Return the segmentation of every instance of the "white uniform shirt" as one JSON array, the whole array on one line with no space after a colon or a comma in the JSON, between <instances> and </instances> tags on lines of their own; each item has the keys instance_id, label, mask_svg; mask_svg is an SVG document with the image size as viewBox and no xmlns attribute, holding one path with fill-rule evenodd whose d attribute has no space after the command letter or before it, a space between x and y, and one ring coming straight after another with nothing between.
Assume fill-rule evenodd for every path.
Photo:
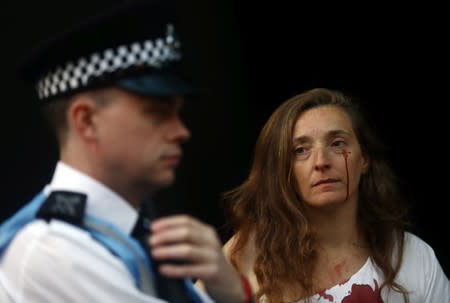
<instances>
[{"instance_id":1,"label":"white uniform shirt","mask_svg":"<svg viewBox=\"0 0 450 303\"><path fill-rule=\"evenodd\" d=\"M57 220L51 220L49 224L43 220L35 220L26 226L18 233L5 252L0 262L0 291L11 298L12 302L23 303L70 303L92 302L99 303L157 303L166 301L146 295L135 287L133 278L122 261L116 257L100 243L93 239L88 232L64 222ZM138 217L137 211L133 208L122 198L102 184L59 161L56 167L51 183L44 188L44 192L47 196L51 191L58 190L81 192L87 194L86 213L107 220L129 235ZM205 302L213 302L206 294L199 292Z\"/></svg>"}]
</instances>

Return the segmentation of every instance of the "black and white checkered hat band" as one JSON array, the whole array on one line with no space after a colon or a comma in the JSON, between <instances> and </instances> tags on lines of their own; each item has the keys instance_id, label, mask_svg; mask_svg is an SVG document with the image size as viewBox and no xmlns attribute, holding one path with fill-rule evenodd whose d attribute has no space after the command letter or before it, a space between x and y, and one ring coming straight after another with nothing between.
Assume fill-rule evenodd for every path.
<instances>
[{"instance_id":1,"label":"black and white checkered hat band","mask_svg":"<svg viewBox=\"0 0 450 303\"><path fill-rule=\"evenodd\" d=\"M91 80L102 76L106 74L129 68L135 66L147 66L158 69L170 63L181 59L180 44L172 35L169 34L165 37L152 40L147 40L126 45L122 45L115 48L110 48L100 52L95 52L88 56L79 58L76 62L68 62L64 65L58 67L53 71L48 73L38 81L37 86L38 95L41 100L45 99L87 86Z\"/></svg>"}]
</instances>

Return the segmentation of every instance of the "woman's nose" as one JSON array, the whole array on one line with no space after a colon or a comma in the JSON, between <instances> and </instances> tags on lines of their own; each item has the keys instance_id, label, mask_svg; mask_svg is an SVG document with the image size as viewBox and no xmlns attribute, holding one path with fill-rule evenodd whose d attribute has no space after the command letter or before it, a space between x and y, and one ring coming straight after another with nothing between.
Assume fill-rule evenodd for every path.
<instances>
[{"instance_id":1,"label":"woman's nose","mask_svg":"<svg viewBox=\"0 0 450 303\"><path fill-rule=\"evenodd\" d=\"M319 147L314 152L314 168L317 170L321 170L326 169L330 167L330 158L329 151L327 148Z\"/></svg>"}]
</instances>

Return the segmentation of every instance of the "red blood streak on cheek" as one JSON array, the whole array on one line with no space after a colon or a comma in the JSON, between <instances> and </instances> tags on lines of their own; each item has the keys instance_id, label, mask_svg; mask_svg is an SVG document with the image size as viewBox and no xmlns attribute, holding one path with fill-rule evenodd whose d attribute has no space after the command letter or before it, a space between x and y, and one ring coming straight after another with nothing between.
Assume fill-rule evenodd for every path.
<instances>
[{"instance_id":1,"label":"red blood streak on cheek","mask_svg":"<svg viewBox=\"0 0 450 303\"><path fill-rule=\"evenodd\" d=\"M365 285L353 284L352 286L351 293L342 300L342 303L362 303L360 302L369 303L384 303L382 299L380 294L380 290L376 281L375 281L375 290L371 289L370 285Z\"/></svg>"},{"instance_id":2,"label":"red blood streak on cheek","mask_svg":"<svg viewBox=\"0 0 450 303\"><path fill-rule=\"evenodd\" d=\"M346 200L348 199L349 195L349 179L348 162L348 155L351 153L343 149L342 154L345 162L346 172L346 176L347 180L346 185Z\"/></svg>"}]
</instances>

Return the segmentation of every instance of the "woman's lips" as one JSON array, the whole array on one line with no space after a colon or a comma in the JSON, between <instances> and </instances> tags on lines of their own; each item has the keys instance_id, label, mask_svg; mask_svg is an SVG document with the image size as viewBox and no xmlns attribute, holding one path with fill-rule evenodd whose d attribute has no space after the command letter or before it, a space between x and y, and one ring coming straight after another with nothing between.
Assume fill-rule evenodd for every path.
<instances>
[{"instance_id":1,"label":"woman's lips","mask_svg":"<svg viewBox=\"0 0 450 303\"><path fill-rule=\"evenodd\" d=\"M326 178L328 179L324 179L317 181L319 182L314 183L313 186L314 187L325 184L332 184L340 181L338 179Z\"/></svg>"}]
</instances>

